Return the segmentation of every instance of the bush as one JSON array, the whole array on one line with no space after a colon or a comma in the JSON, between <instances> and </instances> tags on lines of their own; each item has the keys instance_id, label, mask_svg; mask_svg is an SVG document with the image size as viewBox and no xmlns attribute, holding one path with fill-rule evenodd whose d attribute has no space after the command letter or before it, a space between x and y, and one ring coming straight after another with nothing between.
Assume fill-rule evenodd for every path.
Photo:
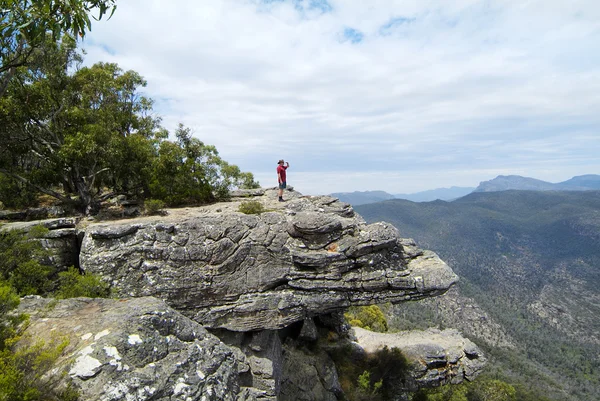
<instances>
[{"instance_id":1,"label":"bush","mask_svg":"<svg viewBox=\"0 0 600 401\"><path fill-rule=\"evenodd\" d=\"M67 271L59 273L59 289L56 293L56 297L60 299L78 297L101 298L108 297L110 294L109 284L101 280L98 276L91 274L82 275L77 268L71 267Z\"/></svg>"},{"instance_id":2,"label":"bush","mask_svg":"<svg viewBox=\"0 0 600 401\"><path fill-rule=\"evenodd\" d=\"M21 332L27 327L27 315L14 313L20 301L16 291L5 283L0 283L0 401L33 401L52 400L73 401L77 400L77 393L70 388L56 392L52 380L54 376L48 374L69 343L65 338L54 337L47 343L43 341L33 341L29 338L22 338Z\"/></svg>"},{"instance_id":3,"label":"bush","mask_svg":"<svg viewBox=\"0 0 600 401\"><path fill-rule=\"evenodd\" d=\"M360 327L371 331L380 332L388 332L388 324L384 314L377 305L372 305L368 306L352 307L343 315L348 321L350 325Z\"/></svg>"},{"instance_id":4,"label":"bush","mask_svg":"<svg viewBox=\"0 0 600 401\"><path fill-rule=\"evenodd\" d=\"M46 294L54 288L54 284L51 279L52 275L56 272L53 266L43 265L40 261L48 258L49 254L37 239L49 231L41 226L35 226L27 233L15 230L0 231L0 279L10 284L19 295L40 294L38 295Z\"/></svg>"},{"instance_id":5,"label":"bush","mask_svg":"<svg viewBox=\"0 0 600 401\"><path fill-rule=\"evenodd\" d=\"M149 199L144 202L144 206L146 214L151 215L157 214L161 214L164 212L163 210L165 206L165 202L161 200L157 199Z\"/></svg>"},{"instance_id":6,"label":"bush","mask_svg":"<svg viewBox=\"0 0 600 401\"><path fill-rule=\"evenodd\" d=\"M479 378L472 382L464 382L458 385L448 385L437 388L429 389L422 389L417 392L412 400L433 401L512 401L529 399L539 401L549 401L549 399L543 396L533 396L530 399L526 392L519 392L511 385L500 380L488 378Z\"/></svg>"},{"instance_id":7,"label":"bush","mask_svg":"<svg viewBox=\"0 0 600 401\"><path fill-rule=\"evenodd\" d=\"M30 207L34 207L38 205L37 197L38 195L37 191L32 190L31 186L29 186L20 182L13 180L1 173L0 174L0 202L5 207L9 209L18 209Z\"/></svg>"},{"instance_id":8,"label":"bush","mask_svg":"<svg viewBox=\"0 0 600 401\"><path fill-rule=\"evenodd\" d=\"M238 210L242 213L247 214L260 214L264 212L265 210L263 206L260 202L256 201L245 201L240 204L240 205Z\"/></svg>"},{"instance_id":9,"label":"bush","mask_svg":"<svg viewBox=\"0 0 600 401\"><path fill-rule=\"evenodd\" d=\"M48 374L69 343L67 339L55 337L48 343L40 340L26 346L17 347L15 350L7 348L0 352L0 399L14 401L59 401L77 401L78 393L70 387L63 390L55 390L54 374ZM14 344L20 337L14 337L8 340Z\"/></svg>"},{"instance_id":10,"label":"bush","mask_svg":"<svg viewBox=\"0 0 600 401\"><path fill-rule=\"evenodd\" d=\"M395 399L402 386L404 378L408 370L408 362L399 349L386 347L371 354L366 355L355 353L348 347L341 347L329 352L334 362L339 375L339 380L347 400L352 401L375 400L390 400Z\"/></svg>"},{"instance_id":11,"label":"bush","mask_svg":"<svg viewBox=\"0 0 600 401\"><path fill-rule=\"evenodd\" d=\"M7 342L16 335L16 328L25 318L25 316L12 314L11 312L19 305L20 301L19 297L14 289L5 283L0 283L0 352L4 351Z\"/></svg>"}]
</instances>

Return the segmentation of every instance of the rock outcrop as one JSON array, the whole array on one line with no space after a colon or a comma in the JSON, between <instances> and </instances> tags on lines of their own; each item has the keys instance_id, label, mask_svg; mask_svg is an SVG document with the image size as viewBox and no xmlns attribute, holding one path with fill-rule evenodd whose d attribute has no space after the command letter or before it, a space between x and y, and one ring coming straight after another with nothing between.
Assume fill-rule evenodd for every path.
<instances>
[{"instance_id":1,"label":"rock outcrop","mask_svg":"<svg viewBox=\"0 0 600 401\"><path fill-rule=\"evenodd\" d=\"M466 380L473 380L481 371L485 365L486 360L481 350L472 342L464 337L455 329L440 330L436 329L429 329L425 331L411 331L395 333L378 333L355 327L354 331L358 345L366 352L371 353L386 346L390 348L395 347L401 350L403 354L411 364L411 368L403 390L408 391L415 391L420 388L426 388L435 387L446 384L459 384Z\"/></svg>"},{"instance_id":2,"label":"rock outcrop","mask_svg":"<svg viewBox=\"0 0 600 401\"><path fill-rule=\"evenodd\" d=\"M51 264L57 267L59 271L64 270L71 266L79 267L79 261L78 231L77 228L78 219L73 217L63 217L61 218L55 218L22 222L14 222L3 225L1 229L4 230L12 229L26 232L35 226L42 226L48 230L48 233L40 240L44 248L49 251L50 260L41 262Z\"/></svg>"},{"instance_id":3,"label":"rock outcrop","mask_svg":"<svg viewBox=\"0 0 600 401\"><path fill-rule=\"evenodd\" d=\"M34 337L47 340L54 336L65 337L70 341L66 351L54 367L53 372L57 377L70 378L81 399L90 401L143 400L237 400L240 389L236 358L232 350L201 326L175 311L160 300L153 298L135 298L118 300L77 298L55 302L39 298L22 299L21 311L30 314L30 324L26 332Z\"/></svg>"},{"instance_id":4,"label":"rock outcrop","mask_svg":"<svg viewBox=\"0 0 600 401\"><path fill-rule=\"evenodd\" d=\"M234 198L231 202L191 209L169 211L169 216L139 218L107 223L91 224L85 228L80 257L80 266L84 271L99 274L113 286L119 296L153 296L163 299L170 305L206 327L242 331L279 329L313 316L341 310L349 306L413 300L441 294L457 281L457 277L448 266L433 253L421 250L410 240L402 239L394 227L386 223L366 224L349 205L327 196L307 197L289 191L290 200L284 204L278 203L273 189L251 199L262 204L268 211L259 215L247 215L236 211L244 198Z\"/></svg>"},{"instance_id":5,"label":"rock outcrop","mask_svg":"<svg viewBox=\"0 0 600 401\"><path fill-rule=\"evenodd\" d=\"M307 197L292 191L286 192L287 202L278 203L275 188L233 192L231 201L194 208L170 209L166 215L101 222L56 219L41 222L51 230L42 243L55 254L54 263L62 267L75 265L108 281L119 300L76 299L53 302L39 299L24 300L22 308L33 316L28 332L35 337L46 337L51 333L65 333L71 342L54 373L66 372L86 400L217 400L336 400L342 393L336 368L326 349L316 345L333 338L348 342L353 339L340 313L350 306L416 300L442 294L458 280L456 274L432 252L419 249L412 240L402 239L395 228L387 223L366 224L350 205L328 196ZM413 373L403 381L402 390L468 380L477 374L484 359L474 345L454 333L441 335L424 344L420 337L413 348L404 340L403 350L416 361ZM249 200L261 203L266 212L249 216L238 211L241 203ZM401 340L393 336L372 338L368 344L395 346ZM3 228L26 228L39 222L6 224ZM361 352L371 351L360 335ZM434 339L447 341L436 345Z\"/></svg>"}]
</instances>

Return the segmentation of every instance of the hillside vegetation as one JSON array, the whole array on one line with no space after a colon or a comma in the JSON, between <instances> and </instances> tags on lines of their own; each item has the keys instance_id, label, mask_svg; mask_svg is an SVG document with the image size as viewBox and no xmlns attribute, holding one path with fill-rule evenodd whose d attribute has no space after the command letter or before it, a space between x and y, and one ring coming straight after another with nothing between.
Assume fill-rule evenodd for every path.
<instances>
[{"instance_id":1,"label":"hillside vegetation","mask_svg":"<svg viewBox=\"0 0 600 401\"><path fill-rule=\"evenodd\" d=\"M406 328L412 325L435 324L453 324L486 348L492 359L488 373L514 383L532 387L540 394L559 400L600 400L600 322L597 318L600 311L600 192L505 191L471 194L452 202L415 203L401 200L393 200L355 207L368 222L387 221L395 225L404 237L413 237L421 247L435 250L461 277L458 293L446 298L444 303L428 303L392 309L395 315L392 320Z\"/></svg>"}]
</instances>

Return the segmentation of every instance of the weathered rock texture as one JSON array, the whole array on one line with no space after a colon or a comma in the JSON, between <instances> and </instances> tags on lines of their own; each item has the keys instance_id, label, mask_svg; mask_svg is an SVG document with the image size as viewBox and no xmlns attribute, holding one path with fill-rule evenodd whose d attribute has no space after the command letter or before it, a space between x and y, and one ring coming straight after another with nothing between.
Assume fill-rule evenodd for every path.
<instances>
[{"instance_id":1,"label":"weathered rock texture","mask_svg":"<svg viewBox=\"0 0 600 401\"><path fill-rule=\"evenodd\" d=\"M385 346L389 348L398 347L411 363L410 376L406 382L406 390L414 391L420 388L434 387L448 383L457 384L467 380L472 380L479 374L485 364L485 358L479 348L472 342L464 337L455 329L447 329L442 331L435 329L429 329L425 331L414 331L395 333L376 333L357 327L353 328L357 342L366 352L373 352Z\"/></svg>"},{"instance_id":2,"label":"weathered rock texture","mask_svg":"<svg viewBox=\"0 0 600 401\"><path fill-rule=\"evenodd\" d=\"M48 300L24 299L22 307L33 315L29 332L38 337L62 332L71 339L66 355L60 360L55 373L66 371L86 400L288 400L334 400L342 395L334 363L323 348L313 352L313 347L331 334L348 342L348 329L339 312L350 306L414 300L443 294L458 278L434 253L418 249L412 240L402 239L394 227L386 223L368 224L347 204L328 196L306 197L292 191L285 192L286 203L277 202L276 189L233 192L231 201L197 208L170 209L168 215L97 223L86 220L83 224L66 218L40 222L51 230L43 244L54 252L56 265L79 265L84 271L99 274L123 300L100 300L80 299L61 301L50 309ZM439 335L425 344L420 336L413 345L394 336L374 337L368 344L403 345L401 349L416 360L410 389L473 378L483 360L478 350L456 333ZM237 211L241 203L250 200L260 202L268 212L248 216ZM25 229L33 223L12 223L3 227ZM220 338L208 333L203 326L212 330Z\"/></svg>"},{"instance_id":3,"label":"weathered rock texture","mask_svg":"<svg viewBox=\"0 0 600 401\"><path fill-rule=\"evenodd\" d=\"M207 327L243 331L277 329L313 316L341 310L349 306L413 300L444 293L458 278L434 253L418 249L411 240L401 239L397 230L389 224L379 223L368 225L354 212L350 205L328 196L305 197L295 192L285 193L290 200L284 204L278 203L274 190L258 192L252 200L261 202L268 211L259 215L247 215L237 212L241 199L202 208L171 210L169 216L93 224L86 228L81 248L80 263L82 270L100 275L111 284L120 296L155 296Z\"/></svg>"},{"instance_id":4,"label":"weathered rock texture","mask_svg":"<svg viewBox=\"0 0 600 401\"><path fill-rule=\"evenodd\" d=\"M71 217L64 218L56 218L24 222L15 222L6 224L1 227L1 230L18 230L28 232L32 227L40 225L48 229L48 234L41 239L42 246L49 251L50 257L50 261L41 261L44 263L50 263L55 266L59 270L65 270L71 266L79 266L79 252L77 227L78 219Z\"/></svg>"},{"instance_id":5,"label":"weathered rock texture","mask_svg":"<svg viewBox=\"0 0 600 401\"><path fill-rule=\"evenodd\" d=\"M236 400L240 391L237 360L232 350L198 324L183 316L155 298L135 298L124 300L78 298L60 301L54 305L51 300L36 298L22 300L21 311L31 314L31 323L26 332L34 337L48 339L52 336L66 336L69 340L69 345L53 371L58 377L65 371L80 394L80 399L89 401L144 400Z\"/></svg>"}]
</instances>

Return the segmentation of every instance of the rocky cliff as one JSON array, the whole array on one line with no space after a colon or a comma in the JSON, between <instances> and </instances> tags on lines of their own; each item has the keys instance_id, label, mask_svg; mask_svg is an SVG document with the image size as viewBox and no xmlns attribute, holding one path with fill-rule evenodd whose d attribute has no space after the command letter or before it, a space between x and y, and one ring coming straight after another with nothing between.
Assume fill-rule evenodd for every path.
<instances>
[{"instance_id":1,"label":"rocky cliff","mask_svg":"<svg viewBox=\"0 0 600 401\"><path fill-rule=\"evenodd\" d=\"M84 229L79 265L84 271L99 274L112 284L119 296L156 296L206 327L242 331L278 329L312 316L343 310L349 306L414 300L442 293L457 281L457 276L435 254L418 249L412 241L403 239L392 225L383 223L367 225L353 210L350 205L328 196L310 197L289 191L288 202L283 205L276 201L275 193L266 193L252 199L263 204L267 212L257 215L247 215L237 211L241 200L198 208L172 211L165 217L129 219L117 222L91 224Z\"/></svg>"},{"instance_id":2,"label":"rocky cliff","mask_svg":"<svg viewBox=\"0 0 600 401\"><path fill-rule=\"evenodd\" d=\"M110 283L116 296L125 301L61 301L56 310L39 319L35 302L27 306L33 313L34 324L29 329L35 336L51 330L64 332L73 338L71 353L64 361L64 367L88 399L111 399L105 383L128 382L129 399L141 400L184 399L227 399L221 395L226 393L234 399L297 399L337 399L341 394L335 366L325 352L302 352L306 344L319 344L333 333L339 341L352 341L353 337L339 317L339 313L349 306L416 300L441 294L456 282L457 277L447 265L431 252L418 249L412 240L403 239L394 227L386 223L366 224L349 205L329 196L310 197L289 190L286 203L276 202L275 189L235 192L230 201L196 208L172 209L165 215L101 222L86 220L75 225L69 220L48 220L41 223L52 229L45 243L57 256L56 263L69 264L71 260L63 255L76 255L76 263L83 271L97 274ZM449 357L447 365L415 366L419 373L405 379L426 387L473 378L481 366L482 354L471 350L462 358ZM240 204L249 200L260 202L266 212L249 216L239 212ZM223 375L221 387L208 386L210 374ZM446 352L455 355L448 343L436 348L438 356ZM415 361L428 357L413 351L409 354ZM454 343L464 341L456 334Z\"/></svg>"}]
</instances>

